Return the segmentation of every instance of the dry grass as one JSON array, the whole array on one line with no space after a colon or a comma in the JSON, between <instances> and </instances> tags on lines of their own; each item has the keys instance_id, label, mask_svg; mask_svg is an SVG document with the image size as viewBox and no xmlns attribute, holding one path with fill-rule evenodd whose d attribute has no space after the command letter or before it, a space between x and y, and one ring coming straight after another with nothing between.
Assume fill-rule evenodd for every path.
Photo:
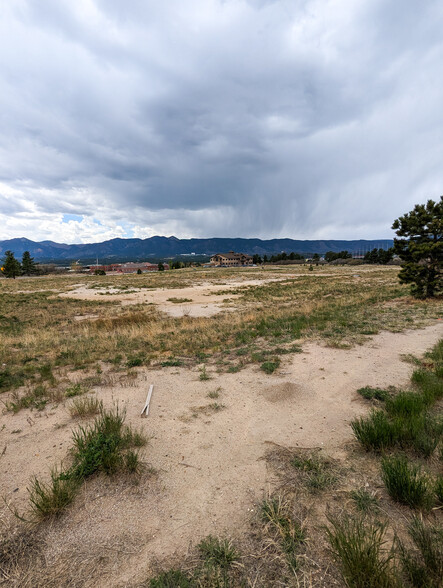
<instances>
[{"instance_id":1,"label":"dry grass","mask_svg":"<svg viewBox=\"0 0 443 588\"><path fill-rule=\"evenodd\" d=\"M51 365L56 375L58 368L66 367L78 369L101 360L115 363L117 357L131 365L149 364L151 360L161 361L172 356L198 362L203 355L219 361L222 370L227 353L243 348L247 350L235 368L256 360L257 352L269 354L262 362L278 356L274 349L286 350L301 338L322 338L331 346L346 347L363 341L381 329L395 331L424 325L441 314L442 300L422 302L410 298L405 287L398 285L395 268L358 268L358 276L352 268L320 268L313 274L302 266L268 270L186 270L154 276L76 276L2 281L0 333L0 363L7 367L0 369L0 391L19 387L28 381L33 383L38 380L38 369L44 363ZM81 283L93 286L109 285L122 291L135 287L183 287L191 283L218 282L231 279L280 278L286 276L286 280L237 288L237 311L212 317L193 318L188 316L176 318L164 316L151 305L136 304L124 308L116 301L84 301L57 297L54 291L66 291ZM74 318L91 315L98 318L78 321ZM226 369L232 368L232 363L226 362Z\"/></svg>"}]
</instances>

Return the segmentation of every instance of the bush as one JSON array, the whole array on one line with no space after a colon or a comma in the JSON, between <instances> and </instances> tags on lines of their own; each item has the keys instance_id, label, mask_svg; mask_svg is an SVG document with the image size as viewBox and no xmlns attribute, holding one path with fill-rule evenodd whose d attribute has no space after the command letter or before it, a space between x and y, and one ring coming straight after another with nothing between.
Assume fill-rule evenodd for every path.
<instances>
[{"instance_id":1,"label":"bush","mask_svg":"<svg viewBox=\"0 0 443 588\"><path fill-rule=\"evenodd\" d=\"M396 501L407 505L413 508L419 508L425 510L429 510L432 505L432 499L430 479L426 474L422 474L420 467L414 465L409 463L406 457L402 456L393 456L382 459L382 478L389 494Z\"/></svg>"}]
</instances>

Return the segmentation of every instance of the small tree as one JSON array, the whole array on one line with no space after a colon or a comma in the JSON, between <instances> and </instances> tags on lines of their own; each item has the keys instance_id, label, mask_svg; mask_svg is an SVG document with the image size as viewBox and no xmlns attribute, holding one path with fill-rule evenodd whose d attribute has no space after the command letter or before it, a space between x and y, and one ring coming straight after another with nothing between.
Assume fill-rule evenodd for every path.
<instances>
[{"instance_id":1,"label":"small tree","mask_svg":"<svg viewBox=\"0 0 443 588\"><path fill-rule=\"evenodd\" d=\"M158 265L158 271L163 271L165 270L164 265L162 262L159 262Z\"/></svg>"},{"instance_id":2,"label":"small tree","mask_svg":"<svg viewBox=\"0 0 443 588\"><path fill-rule=\"evenodd\" d=\"M415 296L421 298L431 297L441 292L443 288L443 195L438 203L430 200L424 205L416 205L412 211L395 220L392 226L398 236L406 238L394 239L394 252L398 254L404 263L399 275L400 283L411 283L411 293Z\"/></svg>"},{"instance_id":3,"label":"small tree","mask_svg":"<svg viewBox=\"0 0 443 588\"><path fill-rule=\"evenodd\" d=\"M34 261L34 258L31 257L29 251L25 251L23 254L22 258L22 262L21 266L22 274L25 275L29 276L33 274L37 273L37 266Z\"/></svg>"},{"instance_id":4,"label":"small tree","mask_svg":"<svg viewBox=\"0 0 443 588\"><path fill-rule=\"evenodd\" d=\"M21 274L21 267L19 261L15 257L12 251L8 250L5 254L4 260L1 269L1 271L5 277L14 279Z\"/></svg>"}]
</instances>

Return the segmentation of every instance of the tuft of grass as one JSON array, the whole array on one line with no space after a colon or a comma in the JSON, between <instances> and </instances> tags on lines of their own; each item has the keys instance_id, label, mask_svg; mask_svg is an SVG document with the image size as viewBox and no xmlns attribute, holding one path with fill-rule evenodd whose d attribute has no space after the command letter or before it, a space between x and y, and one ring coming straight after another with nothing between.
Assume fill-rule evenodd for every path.
<instances>
[{"instance_id":1,"label":"tuft of grass","mask_svg":"<svg viewBox=\"0 0 443 588\"><path fill-rule=\"evenodd\" d=\"M71 474L78 478L87 478L100 470L108 474L113 474L124 466L124 454L129 448L144 442L142 435L133 431L128 427L124 425L124 415L117 410L108 412L104 411L97 417L92 425L88 427L80 427L73 435L74 446L73 451L73 464Z\"/></svg>"},{"instance_id":2,"label":"tuft of grass","mask_svg":"<svg viewBox=\"0 0 443 588\"><path fill-rule=\"evenodd\" d=\"M239 556L230 539L220 539L212 536L208 536L199 543L198 549L205 562L208 566L221 568L225 570L231 567L233 563L239 560Z\"/></svg>"},{"instance_id":3,"label":"tuft of grass","mask_svg":"<svg viewBox=\"0 0 443 588\"><path fill-rule=\"evenodd\" d=\"M217 389L208 393L207 396L212 399L216 399L219 398L220 394L220 392L221 388L217 388Z\"/></svg>"},{"instance_id":4,"label":"tuft of grass","mask_svg":"<svg viewBox=\"0 0 443 588\"><path fill-rule=\"evenodd\" d=\"M306 540L306 533L302 526L291 516L289 503L280 496L275 496L264 500L261 506L262 519L276 531L280 545L286 557L288 563L293 570L297 570L299 566L297 559L297 552L299 548Z\"/></svg>"},{"instance_id":5,"label":"tuft of grass","mask_svg":"<svg viewBox=\"0 0 443 588\"><path fill-rule=\"evenodd\" d=\"M103 409L103 402L94 397L89 396L85 397L75 398L71 405L69 407L69 411L72 417L84 418L99 414Z\"/></svg>"},{"instance_id":6,"label":"tuft of grass","mask_svg":"<svg viewBox=\"0 0 443 588\"><path fill-rule=\"evenodd\" d=\"M49 483L41 482L36 476L32 479L31 484L28 488L28 492L32 511L37 519L42 519L57 516L72 502L77 492L79 484L79 480L70 476L66 476L62 473L54 469L51 473L51 478Z\"/></svg>"},{"instance_id":7,"label":"tuft of grass","mask_svg":"<svg viewBox=\"0 0 443 588\"><path fill-rule=\"evenodd\" d=\"M378 388L374 388L367 386L357 390L357 393L367 400L371 400L375 399L381 401L386 401L389 396L389 391Z\"/></svg>"},{"instance_id":8,"label":"tuft of grass","mask_svg":"<svg viewBox=\"0 0 443 588\"><path fill-rule=\"evenodd\" d=\"M291 461L291 465L296 468L305 472L305 483L308 488L313 491L323 490L333 485L337 479L335 475L331 470L328 460L323 458L318 453L314 453L307 457L294 456Z\"/></svg>"},{"instance_id":9,"label":"tuft of grass","mask_svg":"<svg viewBox=\"0 0 443 588\"><path fill-rule=\"evenodd\" d=\"M385 485L390 496L396 501L414 508L424 509L425 511L430 509L433 501L431 489L431 483L429 478L426 474L422 474L420 467L408 462L408 459L404 456L383 457L381 465L382 469L382 478Z\"/></svg>"},{"instance_id":10,"label":"tuft of grass","mask_svg":"<svg viewBox=\"0 0 443 588\"><path fill-rule=\"evenodd\" d=\"M428 404L426 398L421 394L410 391L403 392L400 392L394 396L387 397L385 405L386 410L389 415L395 417L397 416L406 418L418 415L424 412Z\"/></svg>"},{"instance_id":11,"label":"tuft of grass","mask_svg":"<svg viewBox=\"0 0 443 588\"><path fill-rule=\"evenodd\" d=\"M175 297L171 297L166 300L175 304L192 302L192 299L186 298Z\"/></svg>"},{"instance_id":12,"label":"tuft of grass","mask_svg":"<svg viewBox=\"0 0 443 588\"><path fill-rule=\"evenodd\" d=\"M164 367L178 367L183 365L183 361L179 359L171 357L171 358L168 359L161 362L161 366Z\"/></svg>"},{"instance_id":13,"label":"tuft of grass","mask_svg":"<svg viewBox=\"0 0 443 588\"><path fill-rule=\"evenodd\" d=\"M211 376L207 373L205 364L201 370L200 369L200 373L199 377L200 381L206 381L211 379Z\"/></svg>"},{"instance_id":14,"label":"tuft of grass","mask_svg":"<svg viewBox=\"0 0 443 588\"><path fill-rule=\"evenodd\" d=\"M350 495L355 504L356 508L365 515L371 513L376 513L379 509L379 501L375 494L370 492L364 488L359 488L361 489L351 491Z\"/></svg>"},{"instance_id":15,"label":"tuft of grass","mask_svg":"<svg viewBox=\"0 0 443 588\"><path fill-rule=\"evenodd\" d=\"M443 475L438 475L435 481L434 490L435 490L435 494L439 503L443 505Z\"/></svg>"},{"instance_id":16,"label":"tuft of grass","mask_svg":"<svg viewBox=\"0 0 443 588\"><path fill-rule=\"evenodd\" d=\"M407 549L403 543L399 540L400 555L403 571L409 583L415 588L441 588L443 575L443 528L441 525L425 524L419 517L414 517L408 526L408 532L415 548L413 552Z\"/></svg>"},{"instance_id":17,"label":"tuft of grass","mask_svg":"<svg viewBox=\"0 0 443 588\"><path fill-rule=\"evenodd\" d=\"M71 386L67 387L65 392L65 396L68 398L78 396L84 394L89 391L89 388L84 386L82 383L76 383Z\"/></svg>"},{"instance_id":18,"label":"tuft of grass","mask_svg":"<svg viewBox=\"0 0 443 588\"><path fill-rule=\"evenodd\" d=\"M277 358L272 361L266 361L261 364L260 369L266 373L267 374L272 374L279 367L280 363L280 359Z\"/></svg>"},{"instance_id":19,"label":"tuft of grass","mask_svg":"<svg viewBox=\"0 0 443 588\"><path fill-rule=\"evenodd\" d=\"M329 542L332 555L340 570L345 585L350 588L400 588L401 584L395 576L391 566L393 555L392 551L386 551L384 547L385 543L384 537L386 530L386 525L375 522L364 523L361 519L346 515L340 518L327 517L331 526L326 529L327 538Z\"/></svg>"},{"instance_id":20,"label":"tuft of grass","mask_svg":"<svg viewBox=\"0 0 443 588\"><path fill-rule=\"evenodd\" d=\"M195 584L185 573L178 569L172 569L165 572L160 573L159 575L151 579L149 583L149 588L194 588Z\"/></svg>"}]
</instances>

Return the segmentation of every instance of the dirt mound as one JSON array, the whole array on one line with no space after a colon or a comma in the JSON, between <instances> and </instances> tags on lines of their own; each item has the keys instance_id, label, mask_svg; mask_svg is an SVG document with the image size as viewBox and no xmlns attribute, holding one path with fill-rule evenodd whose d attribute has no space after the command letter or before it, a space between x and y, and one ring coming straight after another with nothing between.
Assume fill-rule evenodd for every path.
<instances>
[{"instance_id":1,"label":"dirt mound","mask_svg":"<svg viewBox=\"0 0 443 588\"><path fill-rule=\"evenodd\" d=\"M283 402L292 399L295 395L299 393L299 389L295 383L289 382L284 382L279 384L265 388L261 393L264 398L269 402L274 403Z\"/></svg>"}]
</instances>

